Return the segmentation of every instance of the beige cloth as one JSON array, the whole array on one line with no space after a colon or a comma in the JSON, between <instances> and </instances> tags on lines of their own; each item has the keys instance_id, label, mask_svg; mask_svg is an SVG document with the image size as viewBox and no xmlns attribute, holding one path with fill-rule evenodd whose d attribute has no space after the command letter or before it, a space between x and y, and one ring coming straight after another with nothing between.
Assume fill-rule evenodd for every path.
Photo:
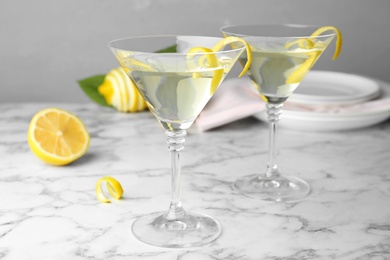
<instances>
[{"instance_id":1,"label":"beige cloth","mask_svg":"<svg viewBox=\"0 0 390 260\"><path fill-rule=\"evenodd\" d=\"M245 77L245 78L225 80L218 89L215 94L196 120L192 130L199 131L206 131L235 121L265 111L265 105L250 79ZM381 86L381 96L375 99L360 103L347 105L315 105L294 103L288 100L284 103L283 111L332 114L344 114L349 115L365 113L372 113L384 111L390 111L390 88Z\"/></svg>"},{"instance_id":2,"label":"beige cloth","mask_svg":"<svg viewBox=\"0 0 390 260\"><path fill-rule=\"evenodd\" d=\"M196 120L194 126L199 131L205 131L227 124L265 110L265 105L249 78L242 78L238 79L227 79L220 85L217 91Z\"/></svg>"}]
</instances>

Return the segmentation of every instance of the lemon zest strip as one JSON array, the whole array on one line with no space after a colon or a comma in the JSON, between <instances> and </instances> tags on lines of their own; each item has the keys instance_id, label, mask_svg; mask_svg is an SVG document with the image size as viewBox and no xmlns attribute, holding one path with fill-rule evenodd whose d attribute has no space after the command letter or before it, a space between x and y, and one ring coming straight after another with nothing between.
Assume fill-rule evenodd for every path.
<instances>
[{"instance_id":1,"label":"lemon zest strip","mask_svg":"<svg viewBox=\"0 0 390 260\"><path fill-rule=\"evenodd\" d=\"M341 51L342 45L343 39L342 41L342 36L341 31L337 28L333 26L325 26L318 29L312 33L310 37L315 37L319 36L325 32L329 31L333 31L336 33L336 37L337 37L335 45L336 47L333 56L332 60L333 60L337 59ZM318 45L321 43L314 43L312 39L308 38L301 38L303 39L298 39L294 41L287 43L284 47L288 49L297 44L301 48L307 49L311 49L317 47L322 47Z\"/></svg>"},{"instance_id":2,"label":"lemon zest strip","mask_svg":"<svg viewBox=\"0 0 390 260\"><path fill-rule=\"evenodd\" d=\"M245 75L245 74L248 70L251 64L252 60L252 53L250 45L243 39L238 37L232 36L226 36L224 33L225 38L220 41L214 46L213 45L212 51L216 52L220 51L224 49L226 45L231 45L234 50L232 43L237 42L243 43L246 49L247 57L247 61L238 77L241 77Z\"/></svg>"},{"instance_id":3,"label":"lemon zest strip","mask_svg":"<svg viewBox=\"0 0 390 260\"><path fill-rule=\"evenodd\" d=\"M286 80L286 84L300 83L303 79L304 77L307 73L312 67L320 55L321 53L321 51L313 51L308 53L309 58L303 63L293 72L290 75Z\"/></svg>"},{"instance_id":4,"label":"lemon zest strip","mask_svg":"<svg viewBox=\"0 0 390 260\"><path fill-rule=\"evenodd\" d=\"M332 59L335 60L339 56L342 46L342 36L341 32L337 27L331 26L325 26L316 30L311 36L313 37L318 36L322 34L327 31L332 31L336 32L337 39L335 45L336 43L336 48Z\"/></svg>"},{"instance_id":5,"label":"lemon zest strip","mask_svg":"<svg viewBox=\"0 0 390 260\"><path fill-rule=\"evenodd\" d=\"M304 77L314 64L322 52L320 50L307 53L309 57L301 66L290 75L286 81L287 84L296 83L301 82ZM336 47L334 54L332 59L335 60L339 55L341 50L342 44L342 36L340 31L338 28L331 26L325 26L318 29L310 35L312 37L316 37L327 31L335 31L337 36ZM299 39L292 42L286 44L284 47L289 48L296 44L300 47L306 49L312 49L316 47L320 47L318 42L315 44L310 38L306 38L304 39Z\"/></svg>"},{"instance_id":6,"label":"lemon zest strip","mask_svg":"<svg viewBox=\"0 0 390 260\"><path fill-rule=\"evenodd\" d=\"M122 197L123 193L123 189L120 183L114 178L109 176L105 176L98 180L96 184L96 193L98 200L104 203L109 203L112 201L105 196L102 186L104 182L105 184L106 182L108 192L114 199L118 200Z\"/></svg>"},{"instance_id":7,"label":"lemon zest strip","mask_svg":"<svg viewBox=\"0 0 390 260\"><path fill-rule=\"evenodd\" d=\"M189 50L187 57L188 59L193 58L196 54L201 53L205 53L208 63L208 67L210 68L214 68L219 66L218 60L216 56L211 49L203 47L194 47ZM223 76L223 68L216 70L214 70L213 75L213 77L211 83L210 94L213 94L218 87L222 80ZM200 76L198 72L194 72L193 74L193 78L199 78ZM201 62L202 63L200 58L199 62Z\"/></svg>"}]
</instances>

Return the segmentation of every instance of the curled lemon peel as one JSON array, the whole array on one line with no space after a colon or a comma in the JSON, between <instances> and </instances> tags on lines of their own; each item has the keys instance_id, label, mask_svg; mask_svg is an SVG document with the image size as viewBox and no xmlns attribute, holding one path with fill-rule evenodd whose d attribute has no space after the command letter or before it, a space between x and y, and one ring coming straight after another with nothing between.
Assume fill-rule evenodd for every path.
<instances>
[{"instance_id":1,"label":"curled lemon peel","mask_svg":"<svg viewBox=\"0 0 390 260\"><path fill-rule=\"evenodd\" d=\"M328 31L334 31L336 34L337 39L336 40L336 46L335 51L333 56L333 60L337 59L338 55L339 56L342 46L342 34L340 30L336 27L332 26L325 26L316 30L311 36L313 37L318 36Z\"/></svg>"},{"instance_id":2,"label":"curled lemon peel","mask_svg":"<svg viewBox=\"0 0 390 260\"><path fill-rule=\"evenodd\" d=\"M315 47L315 45L312 40L311 40L307 38L302 38L291 42L288 42L285 46L285 48L289 49L295 45L297 45L301 48L306 49L310 49Z\"/></svg>"},{"instance_id":3,"label":"curled lemon peel","mask_svg":"<svg viewBox=\"0 0 390 260\"><path fill-rule=\"evenodd\" d=\"M131 65L130 68L131 69L133 69L134 66L135 68L136 66L137 70L150 71L154 71L153 67L134 58L127 58L125 63L127 66L125 67L130 67L127 65Z\"/></svg>"},{"instance_id":4,"label":"curled lemon peel","mask_svg":"<svg viewBox=\"0 0 390 260\"><path fill-rule=\"evenodd\" d=\"M99 201L105 203L109 203L112 201L106 197L103 190L102 186L105 182L107 186L106 186L109 193L114 199L118 200L122 197L123 193L123 189L120 183L114 178L109 176L105 176L98 180L96 184L96 194Z\"/></svg>"},{"instance_id":5,"label":"curled lemon peel","mask_svg":"<svg viewBox=\"0 0 390 260\"><path fill-rule=\"evenodd\" d=\"M300 48L304 49L308 49L307 55L309 56L307 60L302 64L292 73L290 75L286 81L287 84L297 83L301 82L306 74L312 67L318 58L321 54L322 50L318 50L324 48L324 42L318 42L314 43L312 39L308 38L302 38L297 40L290 42L285 45L285 48L290 48L297 44ZM316 37L328 31L332 31L336 32L337 39L336 42L336 48L332 59L335 60L339 55L341 50L342 44L342 37L341 33L339 29L333 26L325 26L318 29L310 35L312 37ZM313 52L309 50L314 49ZM319 48L316 51L315 48Z\"/></svg>"},{"instance_id":6,"label":"curled lemon peel","mask_svg":"<svg viewBox=\"0 0 390 260\"><path fill-rule=\"evenodd\" d=\"M319 36L325 32L330 31L332 31L336 33L336 37L335 50L332 60L333 60L337 59L341 51L343 41L342 38L342 34L340 30L336 27L332 26L323 26L325 27L321 27L312 33L310 37L315 37ZM322 48L323 43L322 42L318 42L314 43L312 39L308 38L303 38L290 42L285 45L285 48L289 49L295 45L297 45L301 48L306 49L312 49L318 47Z\"/></svg>"},{"instance_id":7,"label":"curled lemon peel","mask_svg":"<svg viewBox=\"0 0 390 260\"><path fill-rule=\"evenodd\" d=\"M313 66L320 55L321 53L321 51L311 51L313 52L308 52L307 55L309 56L307 60L303 63L293 72L290 75L286 80L286 84L289 84L298 83L302 81L304 77L307 73L312 67Z\"/></svg>"},{"instance_id":8,"label":"curled lemon peel","mask_svg":"<svg viewBox=\"0 0 390 260\"><path fill-rule=\"evenodd\" d=\"M238 42L242 43L245 47L247 55L247 61L238 77L240 77L244 76L247 71L248 71L252 61L252 53L250 45L243 39L238 37L233 36L229 36L223 35L226 37L225 38L219 41L216 45L212 47L212 51L217 52L223 50L227 45L231 45L236 42Z\"/></svg>"},{"instance_id":9,"label":"curled lemon peel","mask_svg":"<svg viewBox=\"0 0 390 260\"><path fill-rule=\"evenodd\" d=\"M187 59L191 59L192 58L196 55L200 53L204 53L207 60L207 64L202 64L205 63L201 61L201 59L198 61L202 63L201 65L204 65L210 68L214 68L219 66L219 63L214 51L208 48L202 47L192 47L187 54ZM213 75L213 77L211 83L210 94L213 94L218 87L221 82L223 78L223 68L217 70L214 70ZM197 78L201 77L202 76L198 72L194 72L192 76L196 79Z\"/></svg>"}]
</instances>

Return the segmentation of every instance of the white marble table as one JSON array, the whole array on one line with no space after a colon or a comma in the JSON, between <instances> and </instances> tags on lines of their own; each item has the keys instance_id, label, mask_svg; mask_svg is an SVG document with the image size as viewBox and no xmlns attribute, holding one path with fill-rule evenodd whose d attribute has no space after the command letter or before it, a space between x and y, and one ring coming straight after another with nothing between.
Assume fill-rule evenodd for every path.
<instances>
[{"instance_id":1,"label":"white marble table","mask_svg":"<svg viewBox=\"0 0 390 260\"><path fill-rule=\"evenodd\" d=\"M167 208L170 197L169 154L165 142L165 135L149 112L134 114L122 114L90 104L79 105L61 104L56 106L75 112L86 124L92 136L90 150L82 159L67 167L55 167L47 165L36 159L29 149L26 138L29 121L36 112L53 104L1 104L0 109L0 260L47 259L62 259L71 260L88 259L207 260L224 259L228 260L335 259L377 260L390 259L390 120L369 128L346 132L328 133L306 133L280 129L278 162L281 172L292 173L308 181L312 188L311 194L300 202L280 203L262 201L242 196L233 190L231 184L238 177L265 169L267 154L267 125L252 118L245 119L206 133L188 135L183 156L182 199L186 209L200 211L219 219L224 233L215 241L200 248L168 249L149 246L137 241L131 234L131 223L140 215ZM125 191L124 199L108 204L102 204L95 198L95 182L104 175L113 176L121 182Z\"/></svg>"}]
</instances>

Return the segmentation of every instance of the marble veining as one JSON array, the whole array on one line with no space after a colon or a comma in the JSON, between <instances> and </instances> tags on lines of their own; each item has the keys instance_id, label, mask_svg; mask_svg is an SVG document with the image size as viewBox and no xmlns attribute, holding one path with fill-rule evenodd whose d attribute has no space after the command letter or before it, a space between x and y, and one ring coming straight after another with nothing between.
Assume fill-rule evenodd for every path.
<instances>
[{"instance_id":1,"label":"marble veining","mask_svg":"<svg viewBox=\"0 0 390 260\"><path fill-rule=\"evenodd\" d=\"M167 209L170 197L170 160L164 133L150 113L124 114L90 104L0 104L0 259L9 260L39 259L106 260L114 259L181 260L249 260L334 259L377 260L390 259L390 120L368 128L351 131L322 133L294 131L280 128L278 144L278 159L280 172L293 174L308 181L312 189L308 197L300 201L280 203L258 200L242 196L232 189L232 183L237 177L265 170L267 158L267 125L253 118L247 118L205 133L190 132L187 136L183 154L182 201L186 209L205 213L216 218L222 224L222 235L215 241L202 247L182 249L167 249L149 246L138 241L131 235L131 224L139 215ZM91 134L91 145L87 155L67 167L53 167L40 162L30 151L26 139L27 129L32 116L41 109L53 106L60 107L76 114L84 121ZM109 204L99 203L95 195L95 182L104 175L113 176L122 183L125 193L123 199Z\"/></svg>"}]
</instances>

